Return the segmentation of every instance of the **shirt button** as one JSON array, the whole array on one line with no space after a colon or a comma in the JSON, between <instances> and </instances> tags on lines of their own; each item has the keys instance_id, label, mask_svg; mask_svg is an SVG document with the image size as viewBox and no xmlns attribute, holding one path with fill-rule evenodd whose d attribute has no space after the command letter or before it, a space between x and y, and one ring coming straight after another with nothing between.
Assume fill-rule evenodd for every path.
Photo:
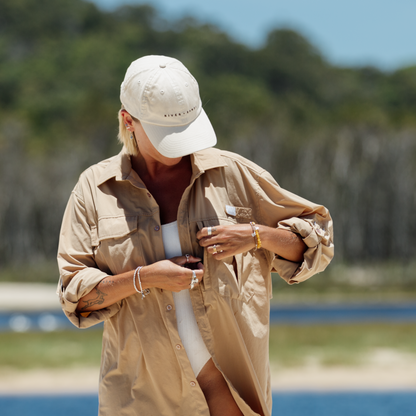
<instances>
[{"instance_id":1,"label":"shirt button","mask_svg":"<svg viewBox=\"0 0 416 416\"><path fill-rule=\"evenodd\" d=\"M154 227L155 232L156 231L159 231L160 230L160 226L158 225Z\"/></svg>"},{"instance_id":2,"label":"shirt button","mask_svg":"<svg viewBox=\"0 0 416 416\"><path fill-rule=\"evenodd\" d=\"M172 305L168 304L170 305L167 305L166 309L169 311L173 310L172 309Z\"/></svg>"},{"instance_id":3,"label":"shirt button","mask_svg":"<svg viewBox=\"0 0 416 416\"><path fill-rule=\"evenodd\" d=\"M191 381L190 384L192 387L196 386L196 383L193 381Z\"/></svg>"},{"instance_id":4,"label":"shirt button","mask_svg":"<svg viewBox=\"0 0 416 416\"><path fill-rule=\"evenodd\" d=\"M179 344L177 344L176 347L176 349L180 350L181 349L181 345Z\"/></svg>"}]
</instances>

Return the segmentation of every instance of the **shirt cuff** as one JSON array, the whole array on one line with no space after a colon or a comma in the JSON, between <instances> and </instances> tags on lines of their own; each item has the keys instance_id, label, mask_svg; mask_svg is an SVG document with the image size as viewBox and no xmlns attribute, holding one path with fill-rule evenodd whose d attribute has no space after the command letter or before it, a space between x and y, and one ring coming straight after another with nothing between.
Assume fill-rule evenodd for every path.
<instances>
[{"instance_id":1,"label":"shirt cuff","mask_svg":"<svg viewBox=\"0 0 416 416\"><path fill-rule=\"evenodd\" d=\"M71 275L62 275L59 281L57 292L63 311L70 321L78 328L88 328L105 320L110 318L117 313L120 308L121 302L119 302L106 308L95 311L87 312L81 312L76 310L80 299L87 294L108 275L98 269L88 268Z\"/></svg>"},{"instance_id":2,"label":"shirt cuff","mask_svg":"<svg viewBox=\"0 0 416 416\"><path fill-rule=\"evenodd\" d=\"M296 284L306 280L315 274L324 270L331 260L334 254L334 247L332 243L332 236L330 231L326 229L313 219L308 219L292 218L278 223L278 228L290 231L300 235L302 239L308 248L304 254L304 261L300 263L291 262L276 255L272 263L273 267L286 282L290 284Z\"/></svg>"}]
</instances>

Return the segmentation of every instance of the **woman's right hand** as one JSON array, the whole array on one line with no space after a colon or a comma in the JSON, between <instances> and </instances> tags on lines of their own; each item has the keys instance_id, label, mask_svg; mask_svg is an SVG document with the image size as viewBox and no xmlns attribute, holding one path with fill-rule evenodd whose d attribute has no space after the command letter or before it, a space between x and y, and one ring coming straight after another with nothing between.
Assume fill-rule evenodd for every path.
<instances>
[{"instance_id":1,"label":"woman's right hand","mask_svg":"<svg viewBox=\"0 0 416 416\"><path fill-rule=\"evenodd\" d=\"M140 272L140 277L143 289L155 287L169 291L178 292L182 290L189 289L194 271L199 283L202 281L204 273L204 267L199 258L189 255L187 256L180 256L165 260L160 261L143 267ZM186 264L195 265L196 269L192 270L186 266Z\"/></svg>"}]
</instances>

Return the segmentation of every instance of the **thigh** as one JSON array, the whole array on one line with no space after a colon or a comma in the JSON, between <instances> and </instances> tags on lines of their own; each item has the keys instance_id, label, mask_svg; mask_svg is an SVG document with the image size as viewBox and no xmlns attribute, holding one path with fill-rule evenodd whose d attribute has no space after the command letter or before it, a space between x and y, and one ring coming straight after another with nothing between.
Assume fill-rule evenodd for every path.
<instances>
[{"instance_id":1,"label":"thigh","mask_svg":"<svg viewBox=\"0 0 416 416\"><path fill-rule=\"evenodd\" d=\"M211 358L201 370L197 378L197 380L203 392L209 408L211 416L243 416L243 415L232 396L227 383L219 370L215 366Z\"/></svg>"}]
</instances>

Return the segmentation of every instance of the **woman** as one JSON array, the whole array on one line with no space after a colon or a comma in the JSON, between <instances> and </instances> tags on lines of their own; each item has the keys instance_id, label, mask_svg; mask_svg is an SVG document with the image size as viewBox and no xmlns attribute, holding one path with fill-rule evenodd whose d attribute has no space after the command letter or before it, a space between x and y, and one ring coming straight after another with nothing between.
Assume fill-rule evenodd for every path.
<instances>
[{"instance_id":1,"label":"woman","mask_svg":"<svg viewBox=\"0 0 416 416\"><path fill-rule=\"evenodd\" d=\"M102 360L100 374L100 415L271 415L270 374L268 364L268 325L271 290L270 271L276 271L290 284L299 283L325 268L333 256L331 220L326 209L281 189L265 170L237 155L211 148L217 143L214 131L202 107L197 82L177 59L161 56L147 56L134 61L128 69L121 90L122 108L119 113L119 137L124 146L120 154L93 166L83 173L71 196L63 219L58 256L61 277L58 289L63 309L73 323L82 328L104 321Z\"/></svg>"}]
</instances>

